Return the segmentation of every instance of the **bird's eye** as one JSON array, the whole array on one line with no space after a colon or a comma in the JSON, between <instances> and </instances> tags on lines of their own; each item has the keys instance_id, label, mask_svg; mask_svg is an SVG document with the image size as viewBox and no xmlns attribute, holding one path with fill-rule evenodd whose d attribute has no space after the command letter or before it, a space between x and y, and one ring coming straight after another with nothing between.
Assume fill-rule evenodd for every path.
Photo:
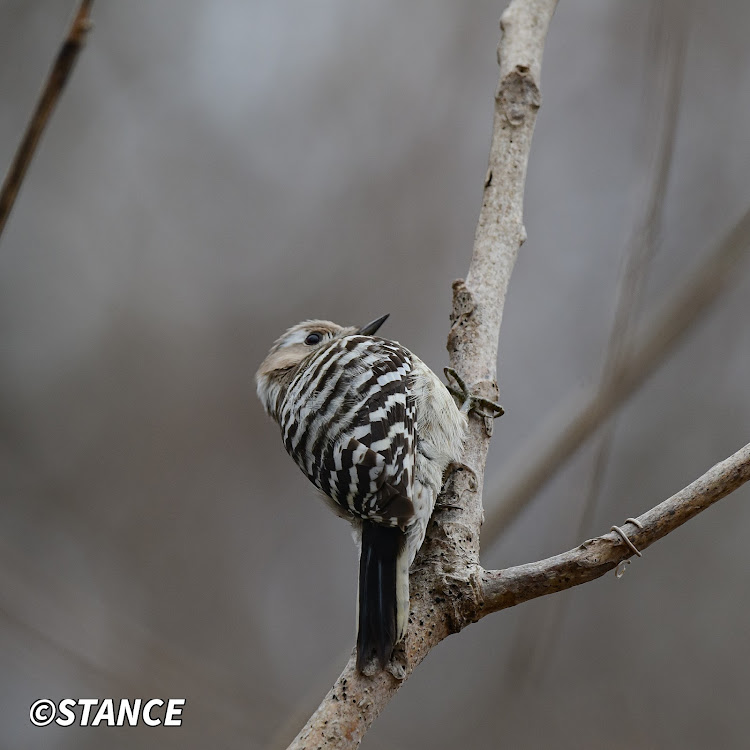
<instances>
[{"instance_id":1,"label":"bird's eye","mask_svg":"<svg viewBox=\"0 0 750 750\"><path fill-rule=\"evenodd\" d=\"M322 336L319 332L315 332L308 335L304 342L306 345L310 346L318 344L322 340Z\"/></svg>"}]
</instances>

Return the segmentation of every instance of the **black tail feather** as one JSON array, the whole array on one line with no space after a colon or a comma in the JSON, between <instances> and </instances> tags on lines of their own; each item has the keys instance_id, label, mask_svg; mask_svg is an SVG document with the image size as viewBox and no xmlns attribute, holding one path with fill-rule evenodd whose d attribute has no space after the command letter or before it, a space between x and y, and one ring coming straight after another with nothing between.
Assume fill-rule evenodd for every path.
<instances>
[{"instance_id":1,"label":"black tail feather","mask_svg":"<svg viewBox=\"0 0 750 750\"><path fill-rule=\"evenodd\" d=\"M389 527L365 521L362 525L362 534L359 577L359 605L357 647L357 667L360 672L375 654L382 669L391 658L397 635L397 597L396 582L398 558L405 548L406 534L398 527Z\"/></svg>"}]
</instances>

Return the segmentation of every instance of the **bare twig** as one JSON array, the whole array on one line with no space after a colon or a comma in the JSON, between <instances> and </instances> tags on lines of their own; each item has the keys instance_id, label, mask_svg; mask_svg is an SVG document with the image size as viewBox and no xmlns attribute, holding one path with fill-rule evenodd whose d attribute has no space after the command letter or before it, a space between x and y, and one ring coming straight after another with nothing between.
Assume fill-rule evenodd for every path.
<instances>
[{"instance_id":1,"label":"bare twig","mask_svg":"<svg viewBox=\"0 0 750 750\"><path fill-rule=\"evenodd\" d=\"M538 433L538 437L521 449L507 464L519 467L513 476L493 487L489 497L498 498L498 504L489 510L482 534L485 547L497 539L529 501L552 477L563 464L623 403L665 359L684 335L728 286L739 277L741 266L747 259L750 248L750 208L709 255L698 265L651 323L646 326L647 333L622 363L617 372L600 387L593 388L571 398Z\"/></svg>"},{"instance_id":2,"label":"bare twig","mask_svg":"<svg viewBox=\"0 0 750 750\"><path fill-rule=\"evenodd\" d=\"M479 617L541 596L571 588L600 577L634 554L617 533L611 532L600 537L586 541L577 548L548 559L499 571L485 571L482 576L483 605L479 613ZM714 466L699 478L679 492L640 516L636 519L642 527L627 525L627 534L631 542L642 551L750 480L750 443L730 457Z\"/></svg>"},{"instance_id":3,"label":"bare twig","mask_svg":"<svg viewBox=\"0 0 750 750\"><path fill-rule=\"evenodd\" d=\"M89 15L94 0L82 0L38 100L36 107L17 150L0 192L0 234L1 236L21 185L42 134L61 94L91 26Z\"/></svg>"},{"instance_id":4,"label":"bare twig","mask_svg":"<svg viewBox=\"0 0 750 750\"><path fill-rule=\"evenodd\" d=\"M452 326L448 342L451 363L476 394L495 399L498 337L506 291L519 247L526 236L521 219L527 161L537 112L540 104L539 83L544 40L557 0L513 0L502 16L503 35L498 50L500 81L496 95L492 143L482 208L475 237L473 254L467 280L454 282ZM435 515L411 575L411 601L410 626L404 646L403 672L380 671L370 678L357 673L353 658L290 747L355 748L375 718L433 646L465 624L461 611L461 596L469 589L479 593L479 529L482 517L481 496L482 480L491 430L482 421L473 419L462 460L465 466L453 472L444 489L446 506L453 506ZM460 502L449 502L460 495Z\"/></svg>"}]
</instances>

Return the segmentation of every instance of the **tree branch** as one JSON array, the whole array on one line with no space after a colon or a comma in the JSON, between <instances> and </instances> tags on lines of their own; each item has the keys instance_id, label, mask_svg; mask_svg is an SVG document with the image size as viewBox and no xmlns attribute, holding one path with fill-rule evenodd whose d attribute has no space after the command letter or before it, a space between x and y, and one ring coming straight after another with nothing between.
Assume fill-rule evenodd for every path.
<instances>
[{"instance_id":1,"label":"tree branch","mask_svg":"<svg viewBox=\"0 0 750 750\"><path fill-rule=\"evenodd\" d=\"M479 534L482 518L482 483L492 423L472 418L461 465L450 472L411 574L411 608L408 633L389 668L367 677L356 671L354 652L344 670L290 748L357 748L370 725L432 648L443 639L492 612L595 579L631 557L634 550L615 532L587 541L575 549L549 559L500 571L484 571L479 564ZM527 161L540 98L538 84L544 40L557 0L513 0L501 19L503 34L499 47L500 84L496 95L492 147L468 279L454 283L452 327L447 341L451 364L476 394L495 399L497 346L505 296L513 266L525 234L522 222L522 203ZM699 271L689 278L645 338L579 414L573 436L582 440L615 404L623 401L726 284L744 255L750 233L750 210ZM643 515L628 530L628 540L641 551L750 479L750 444L681 491ZM557 441L551 455L556 460L566 450Z\"/></svg>"},{"instance_id":2,"label":"tree branch","mask_svg":"<svg viewBox=\"0 0 750 750\"><path fill-rule=\"evenodd\" d=\"M454 282L452 324L448 342L451 366L459 372L475 394L497 400L496 369L498 338L506 292L519 247L525 239L522 214L526 169L537 111L540 105L539 80L544 42L557 0L513 0L500 19L503 32L498 48L500 79L495 99L493 134L481 212L476 232L472 259L467 280ZM492 425L472 418L462 461L465 467L452 472L442 495L446 509L436 512L410 577L411 599L410 627L403 645L401 669L394 666L368 677L356 672L353 654L343 672L289 748L357 748L369 726L428 652L446 636L461 629L467 622L464 611L467 594L473 612L480 593L479 532L482 520L481 487Z\"/></svg>"},{"instance_id":3,"label":"tree branch","mask_svg":"<svg viewBox=\"0 0 750 750\"><path fill-rule=\"evenodd\" d=\"M617 533L611 532L600 537L586 541L577 548L548 559L499 571L483 571L481 589L484 601L477 613L478 619L490 613L513 606L537 597L565 590L600 577L634 554ZM638 550L642 551L750 480L750 443L730 457L714 466L699 478L682 490L637 518L642 528L628 524L627 536Z\"/></svg>"},{"instance_id":4,"label":"tree branch","mask_svg":"<svg viewBox=\"0 0 750 750\"><path fill-rule=\"evenodd\" d=\"M94 0L82 0L40 95L36 107L17 150L0 192L0 236L3 231L19 190L42 134L53 112L91 26L89 15Z\"/></svg>"},{"instance_id":5,"label":"tree branch","mask_svg":"<svg viewBox=\"0 0 750 750\"><path fill-rule=\"evenodd\" d=\"M739 272L750 254L750 207L707 258L700 262L651 322L645 326L646 333L605 382L573 397L538 431L537 436L519 450L506 464L517 468L508 479L503 478L488 494L498 499L488 513L482 533L485 548L499 537L532 498L554 475L563 464L633 393L660 364L713 303L739 276Z\"/></svg>"}]
</instances>

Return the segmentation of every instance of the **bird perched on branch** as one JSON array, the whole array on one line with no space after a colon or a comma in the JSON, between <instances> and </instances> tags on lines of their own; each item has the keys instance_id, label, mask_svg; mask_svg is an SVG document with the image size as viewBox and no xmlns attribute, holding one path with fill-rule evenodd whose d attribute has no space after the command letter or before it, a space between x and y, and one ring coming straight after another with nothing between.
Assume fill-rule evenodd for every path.
<instances>
[{"instance_id":1,"label":"bird perched on branch","mask_svg":"<svg viewBox=\"0 0 750 750\"><path fill-rule=\"evenodd\" d=\"M409 568L422 543L447 465L459 459L467 423L466 413L474 405L460 378L455 378L464 391L460 398L466 408L458 409L450 391L420 359L397 342L373 336L388 316L384 316L360 328L341 326L328 321L308 320L292 327L277 340L256 373L257 393L267 413L279 424L285 448L337 514L351 521L360 552L358 606L357 667L361 672L376 657L382 669L392 656L393 648L405 635L409 610Z\"/></svg>"}]
</instances>

